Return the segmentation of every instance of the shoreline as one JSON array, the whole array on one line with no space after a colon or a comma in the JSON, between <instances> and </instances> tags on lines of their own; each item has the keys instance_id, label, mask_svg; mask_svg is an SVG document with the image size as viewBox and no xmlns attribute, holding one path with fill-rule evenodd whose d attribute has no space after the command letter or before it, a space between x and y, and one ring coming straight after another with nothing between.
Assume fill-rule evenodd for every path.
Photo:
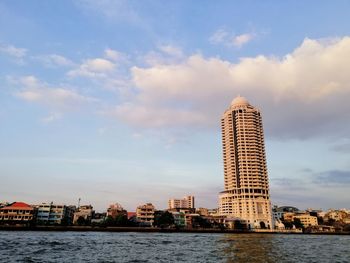
<instances>
[{"instance_id":1,"label":"shoreline","mask_svg":"<svg viewBox=\"0 0 350 263\"><path fill-rule=\"evenodd\" d=\"M49 231L58 232L132 232L155 233L194 233L233 234L272 234L285 235L283 234L291 235L289 234L296 235L350 235L350 232L315 232L311 233L295 232L289 231L291 232L266 231L262 232L262 231L233 230L228 229L224 230L218 229L178 229L166 228L144 227L103 227L81 226L29 226L0 226L0 231L44 231L51 232Z\"/></svg>"}]
</instances>

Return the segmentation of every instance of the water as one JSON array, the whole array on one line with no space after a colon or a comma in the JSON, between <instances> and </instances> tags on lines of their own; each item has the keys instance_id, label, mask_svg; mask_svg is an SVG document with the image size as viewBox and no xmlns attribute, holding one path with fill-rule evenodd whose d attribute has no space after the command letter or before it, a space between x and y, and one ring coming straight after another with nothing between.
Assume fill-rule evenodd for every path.
<instances>
[{"instance_id":1,"label":"water","mask_svg":"<svg viewBox=\"0 0 350 263\"><path fill-rule=\"evenodd\" d=\"M253 234L203 234L181 233L132 233L100 232L27 232L23 231L15 232L0 231L0 262L123 262L239 262L350 262L350 236L298 235L275 235Z\"/></svg>"}]
</instances>

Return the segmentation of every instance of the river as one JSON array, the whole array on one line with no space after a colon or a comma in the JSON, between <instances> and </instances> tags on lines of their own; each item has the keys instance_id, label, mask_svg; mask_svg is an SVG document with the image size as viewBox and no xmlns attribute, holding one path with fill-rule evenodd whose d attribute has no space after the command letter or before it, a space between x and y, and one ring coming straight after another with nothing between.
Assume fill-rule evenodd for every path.
<instances>
[{"instance_id":1,"label":"river","mask_svg":"<svg viewBox=\"0 0 350 263\"><path fill-rule=\"evenodd\" d=\"M0 262L123 262L243 262L346 262L350 262L350 236L324 235L248 234L204 234L182 233L151 233L97 232L59 232L13 231L0 231Z\"/></svg>"}]
</instances>

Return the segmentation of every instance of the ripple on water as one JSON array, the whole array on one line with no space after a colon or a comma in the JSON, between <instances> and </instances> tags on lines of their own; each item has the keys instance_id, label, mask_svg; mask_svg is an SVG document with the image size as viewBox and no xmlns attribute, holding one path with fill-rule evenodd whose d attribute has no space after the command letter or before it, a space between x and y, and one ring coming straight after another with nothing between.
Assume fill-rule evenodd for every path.
<instances>
[{"instance_id":1,"label":"ripple on water","mask_svg":"<svg viewBox=\"0 0 350 263\"><path fill-rule=\"evenodd\" d=\"M121 233L89 232L85 233L65 232L17 232L0 232L0 262L104 262L232 262L236 263L247 262L350 262L350 236L321 236L299 235L274 235L252 234L199 234L177 233Z\"/></svg>"}]
</instances>

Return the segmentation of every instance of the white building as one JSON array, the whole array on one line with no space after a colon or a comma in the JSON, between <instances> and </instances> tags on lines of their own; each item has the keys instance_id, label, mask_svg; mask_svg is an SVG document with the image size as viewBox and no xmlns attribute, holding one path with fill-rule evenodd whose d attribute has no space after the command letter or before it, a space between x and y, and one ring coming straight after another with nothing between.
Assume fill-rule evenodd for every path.
<instances>
[{"instance_id":1,"label":"white building","mask_svg":"<svg viewBox=\"0 0 350 263\"><path fill-rule=\"evenodd\" d=\"M195 206L194 196L187 196L182 199L169 199L168 203L168 207L169 209L184 208L188 208L192 209L196 207Z\"/></svg>"},{"instance_id":2,"label":"white building","mask_svg":"<svg viewBox=\"0 0 350 263\"><path fill-rule=\"evenodd\" d=\"M36 219L39 224L70 224L72 219L75 208L75 207L68 206L61 204L55 204L51 202L52 203L43 203L37 206L37 217Z\"/></svg>"},{"instance_id":3,"label":"white building","mask_svg":"<svg viewBox=\"0 0 350 263\"><path fill-rule=\"evenodd\" d=\"M136 210L136 215L137 221L141 223L143 225L148 226L146 225L152 226L154 222L154 218L155 208L153 204L151 203L146 203L148 204L138 206Z\"/></svg>"},{"instance_id":4,"label":"white building","mask_svg":"<svg viewBox=\"0 0 350 263\"><path fill-rule=\"evenodd\" d=\"M76 212L74 212L73 220L73 224L77 224L79 219L79 218L83 218L86 223L90 223L92 218L93 218L95 211L94 211L92 206L90 205L83 205L79 207Z\"/></svg>"},{"instance_id":5,"label":"white building","mask_svg":"<svg viewBox=\"0 0 350 263\"><path fill-rule=\"evenodd\" d=\"M239 96L232 101L230 106L224 113L221 120L224 170L224 191L219 194L219 210L221 215L239 218L247 222L249 228L273 228L270 199L269 194L269 187L267 170L264 139L262 119L260 111L256 108L250 105L245 98Z\"/></svg>"}]
</instances>

